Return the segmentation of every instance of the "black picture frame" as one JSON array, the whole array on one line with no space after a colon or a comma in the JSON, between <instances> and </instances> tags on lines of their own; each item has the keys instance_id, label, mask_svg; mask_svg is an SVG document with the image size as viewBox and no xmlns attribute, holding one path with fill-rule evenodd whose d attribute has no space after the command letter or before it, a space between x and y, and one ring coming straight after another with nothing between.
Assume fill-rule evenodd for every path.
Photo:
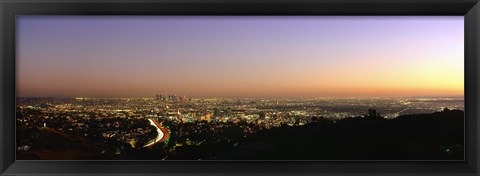
<instances>
[{"instance_id":1,"label":"black picture frame","mask_svg":"<svg viewBox=\"0 0 480 176\"><path fill-rule=\"evenodd\" d=\"M479 53L480 7L479 0L297 0L192 0L71 0L0 0L1 23L0 74L0 170L1 176L14 175L296 175L300 174L305 175L451 175L474 176L479 175L480 164L479 159L479 103ZM422 16L429 15L439 16L446 15L459 15L465 17L465 133L466 149L465 161L347 161L191 161L25 161L15 161L15 24L15 18L19 15L418 15Z\"/></svg>"}]
</instances>

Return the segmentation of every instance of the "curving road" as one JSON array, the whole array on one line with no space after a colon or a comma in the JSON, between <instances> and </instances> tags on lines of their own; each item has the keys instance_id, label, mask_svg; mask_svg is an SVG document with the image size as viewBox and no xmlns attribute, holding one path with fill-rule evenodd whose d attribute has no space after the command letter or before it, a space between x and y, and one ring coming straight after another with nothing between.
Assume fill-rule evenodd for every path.
<instances>
[{"instance_id":1,"label":"curving road","mask_svg":"<svg viewBox=\"0 0 480 176\"><path fill-rule=\"evenodd\" d=\"M143 146L144 147L149 147L157 143L165 141L168 137L168 133L155 119L151 118L149 118L148 121L149 121L151 125L155 127L157 131L157 136L152 140Z\"/></svg>"}]
</instances>

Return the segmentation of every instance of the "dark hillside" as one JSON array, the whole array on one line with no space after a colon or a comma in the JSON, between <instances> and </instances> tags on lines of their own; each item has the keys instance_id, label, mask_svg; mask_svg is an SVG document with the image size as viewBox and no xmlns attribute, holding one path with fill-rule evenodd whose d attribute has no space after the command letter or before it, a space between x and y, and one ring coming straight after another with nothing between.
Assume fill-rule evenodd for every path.
<instances>
[{"instance_id":1,"label":"dark hillside","mask_svg":"<svg viewBox=\"0 0 480 176\"><path fill-rule=\"evenodd\" d=\"M449 160L454 159L459 160L463 159L464 112L456 110L444 110L446 111L430 114L404 115L391 120L375 117L362 117L348 118L334 122L320 118L315 122L303 126L293 127L285 126L275 129L261 131L246 143L230 150L221 159L315 159L348 160L354 159L359 160Z\"/></svg>"}]
</instances>

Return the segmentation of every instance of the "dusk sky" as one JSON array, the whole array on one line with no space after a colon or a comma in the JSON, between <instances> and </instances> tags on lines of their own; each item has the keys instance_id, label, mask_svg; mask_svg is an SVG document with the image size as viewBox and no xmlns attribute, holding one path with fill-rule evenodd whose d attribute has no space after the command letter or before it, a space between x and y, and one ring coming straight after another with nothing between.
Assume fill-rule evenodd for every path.
<instances>
[{"instance_id":1,"label":"dusk sky","mask_svg":"<svg viewBox=\"0 0 480 176\"><path fill-rule=\"evenodd\" d=\"M286 17L246 16L242 17L182 16L18 16L17 23L17 96L24 97L153 97L157 94L174 94L191 97L392 97L415 96L463 96L464 86L464 16L383 17L375 16L342 17L328 16L307 16Z\"/></svg>"}]
</instances>

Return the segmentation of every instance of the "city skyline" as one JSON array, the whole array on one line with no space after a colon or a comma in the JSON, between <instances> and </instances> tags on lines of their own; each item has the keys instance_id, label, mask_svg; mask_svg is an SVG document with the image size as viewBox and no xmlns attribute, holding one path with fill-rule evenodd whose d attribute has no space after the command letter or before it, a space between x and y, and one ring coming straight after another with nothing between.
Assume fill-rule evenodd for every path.
<instances>
[{"instance_id":1,"label":"city skyline","mask_svg":"<svg viewBox=\"0 0 480 176\"><path fill-rule=\"evenodd\" d=\"M94 16L88 17L68 16L19 16L17 22L17 95L21 97L150 97L165 93L198 97L387 97L432 96L463 97L464 76L463 17L446 16L440 17L244 17L202 17L182 16L156 17L152 16L132 17Z\"/></svg>"}]
</instances>

